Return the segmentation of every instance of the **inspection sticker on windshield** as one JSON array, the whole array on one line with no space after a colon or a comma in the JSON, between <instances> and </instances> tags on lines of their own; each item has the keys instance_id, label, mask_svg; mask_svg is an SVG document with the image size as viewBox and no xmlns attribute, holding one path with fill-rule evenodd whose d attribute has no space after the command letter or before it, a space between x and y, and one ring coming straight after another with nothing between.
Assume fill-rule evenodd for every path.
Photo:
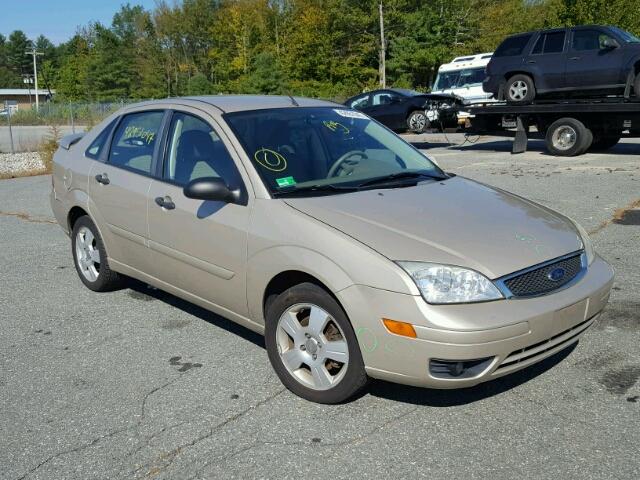
<instances>
[{"instance_id":1,"label":"inspection sticker on windshield","mask_svg":"<svg viewBox=\"0 0 640 480\"><path fill-rule=\"evenodd\" d=\"M287 177L277 178L276 180L278 187L285 187L292 186L296 184L296 182L292 176Z\"/></svg>"},{"instance_id":2,"label":"inspection sticker on windshield","mask_svg":"<svg viewBox=\"0 0 640 480\"><path fill-rule=\"evenodd\" d=\"M362 113L357 111L352 110L340 109L334 109L334 112L343 117L347 118L368 119L368 117Z\"/></svg>"}]
</instances>

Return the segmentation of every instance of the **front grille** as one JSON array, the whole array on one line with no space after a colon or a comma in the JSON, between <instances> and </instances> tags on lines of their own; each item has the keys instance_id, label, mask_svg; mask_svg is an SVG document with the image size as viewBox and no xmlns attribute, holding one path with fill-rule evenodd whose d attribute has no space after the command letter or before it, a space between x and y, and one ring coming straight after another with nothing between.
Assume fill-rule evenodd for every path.
<instances>
[{"instance_id":1,"label":"front grille","mask_svg":"<svg viewBox=\"0 0 640 480\"><path fill-rule=\"evenodd\" d=\"M509 290L514 297L525 297L539 295L551 292L558 289L573 280L582 270L581 254L578 253L573 256L562 259L556 262L550 263L504 280L504 284ZM561 268L564 273L563 276L555 281L551 279L551 272L558 272Z\"/></svg>"}]
</instances>

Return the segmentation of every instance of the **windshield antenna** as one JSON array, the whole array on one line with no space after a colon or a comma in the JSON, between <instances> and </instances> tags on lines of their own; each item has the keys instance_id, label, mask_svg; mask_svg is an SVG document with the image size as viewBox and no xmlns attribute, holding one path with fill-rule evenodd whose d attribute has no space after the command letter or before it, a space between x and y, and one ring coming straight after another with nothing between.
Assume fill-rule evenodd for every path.
<instances>
[{"instance_id":1,"label":"windshield antenna","mask_svg":"<svg viewBox=\"0 0 640 480\"><path fill-rule=\"evenodd\" d=\"M292 95L288 93L287 95L290 99L293 105L297 107L301 106L299 104Z\"/></svg>"}]
</instances>

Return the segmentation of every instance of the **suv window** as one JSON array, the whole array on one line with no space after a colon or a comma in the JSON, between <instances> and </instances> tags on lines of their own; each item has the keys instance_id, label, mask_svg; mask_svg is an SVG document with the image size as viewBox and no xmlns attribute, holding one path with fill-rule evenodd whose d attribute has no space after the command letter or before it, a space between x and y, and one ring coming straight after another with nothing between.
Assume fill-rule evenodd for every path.
<instances>
[{"instance_id":1,"label":"suv window","mask_svg":"<svg viewBox=\"0 0 640 480\"><path fill-rule=\"evenodd\" d=\"M562 53L564 50L565 32L548 32L550 33L541 34L531 52L532 55L544 53L546 54L555 53Z\"/></svg>"},{"instance_id":2,"label":"suv window","mask_svg":"<svg viewBox=\"0 0 640 480\"><path fill-rule=\"evenodd\" d=\"M111 164L146 174L150 174L154 149L164 114L161 110L128 114L121 121L114 135L108 161Z\"/></svg>"},{"instance_id":3,"label":"suv window","mask_svg":"<svg viewBox=\"0 0 640 480\"><path fill-rule=\"evenodd\" d=\"M98 135L90 145L85 152L86 156L93 159L98 159L112 130L114 125L116 121L114 120Z\"/></svg>"},{"instance_id":4,"label":"suv window","mask_svg":"<svg viewBox=\"0 0 640 480\"><path fill-rule=\"evenodd\" d=\"M532 37L531 33L526 35L522 35L506 38L500 45L496 50L493 55L495 57L516 56L522 54L522 52L531 38Z\"/></svg>"},{"instance_id":5,"label":"suv window","mask_svg":"<svg viewBox=\"0 0 640 480\"><path fill-rule=\"evenodd\" d=\"M192 115L176 112L172 118L169 137L170 142L164 165L163 179L183 186L192 181L199 178L212 177L222 178L231 188L239 188L242 184L241 178L234 162L219 136L208 123Z\"/></svg>"},{"instance_id":6,"label":"suv window","mask_svg":"<svg viewBox=\"0 0 640 480\"><path fill-rule=\"evenodd\" d=\"M353 108L354 109L362 109L371 106L370 97L371 96L367 94L367 95L362 96L355 99L350 103L349 107Z\"/></svg>"},{"instance_id":7,"label":"suv window","mask_svg":"<svg viewBox=\"0 0 640 480\"><path fill-rule=\"evenodd\" d=\"M604 48L604 40L614 38L599 30L592 30L586 29L584 30L575 30L573 34L572 48L577 51L600 50Z\"/></svg>"}]
</instances>

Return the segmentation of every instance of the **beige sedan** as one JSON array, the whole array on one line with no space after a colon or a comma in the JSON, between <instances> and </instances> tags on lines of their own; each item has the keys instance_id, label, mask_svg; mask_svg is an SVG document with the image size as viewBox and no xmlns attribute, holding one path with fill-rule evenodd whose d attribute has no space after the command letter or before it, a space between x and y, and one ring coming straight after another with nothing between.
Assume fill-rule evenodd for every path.
<instances>
[{"instance_id":1,"label":"beige sedan","mask_svg":"<svg viewBox=\"0 0 640 480\"><path fill-rule=\"evenodd\" d=\"M567 217L515 195L446 172L401 138L361 113L333 103L302 98L262 96L217 96L154 101L127 106L86 134L64 137L55 156L51 205L59 224L71 236L73 257L81 282L96 292L122 287L124 278L133 277L192 302L265 335L268 356L281 381L295 394L315 402L334 403L348 400L364 387L369 377L425 387L446 388L468 387L522 369L575 343L594 322L608 300L613 278L612 268L594 252L586 231Z\"/></svg>"}]
</instances>

